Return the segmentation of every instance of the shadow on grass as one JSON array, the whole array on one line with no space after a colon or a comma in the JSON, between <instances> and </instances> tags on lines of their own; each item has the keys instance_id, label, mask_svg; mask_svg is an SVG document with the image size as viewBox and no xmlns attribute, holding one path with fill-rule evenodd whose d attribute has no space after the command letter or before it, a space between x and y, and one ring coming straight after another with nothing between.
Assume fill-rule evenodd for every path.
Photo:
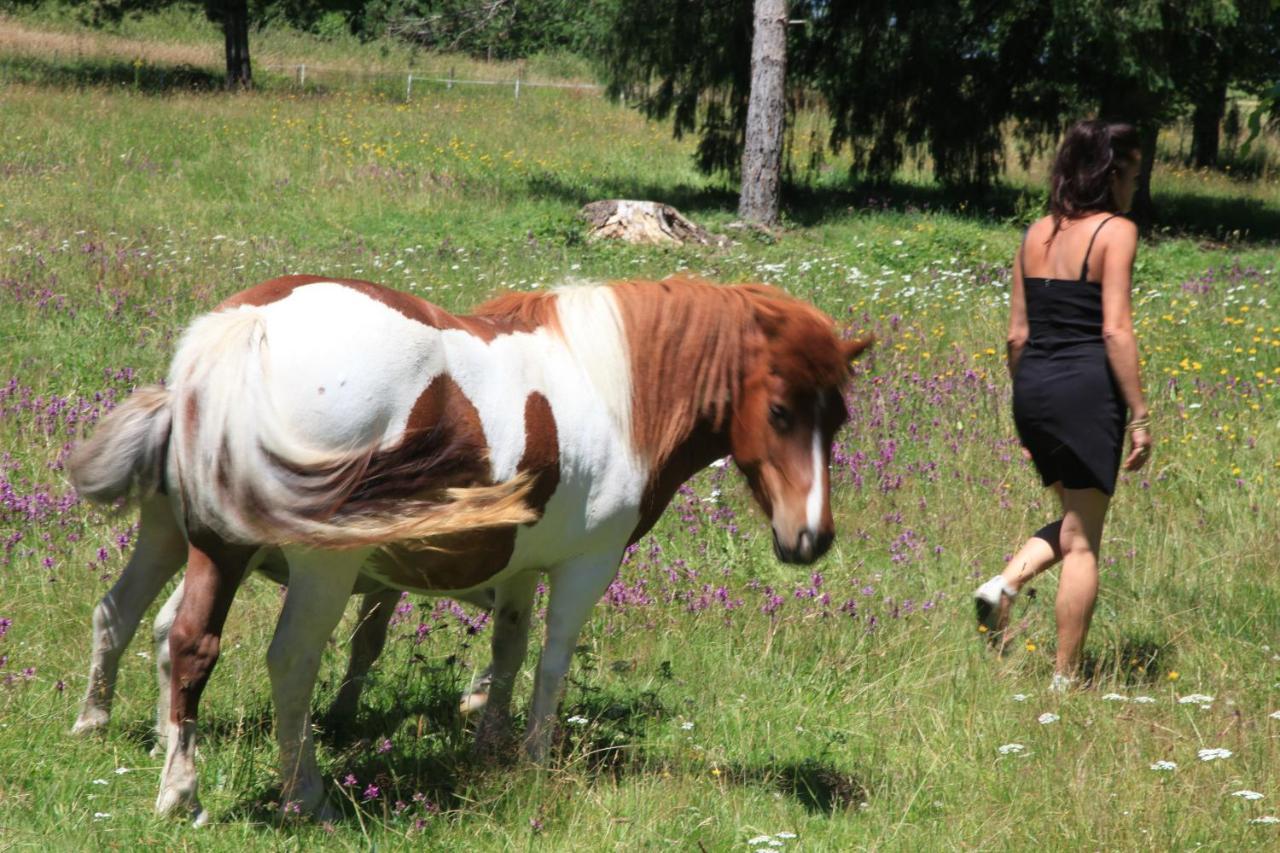
<instances>
[{"instance_id":1,"label":"shadow on grass","mask_svg":"<svg viewBox=\"0 0 1280 853\"><path fill-rule=\"evenodd\" d=\"M509 740L496 755L476 755L472 736L457 712L457 686L449 679L442 679L394 708L361 713L358 726L349 727L340 746L327 731L317 734L335 752L329 768L338 778L329 783L329 802L344 823L384 812L387 819L474 808L477 791L492 791L490 783L502 777L515 777L528 767L523 764L519 735L524 720L514 719ZM606 688L576 682L577 698L561 710L552 767L593 780L662 776L705 777L708 772L722 785L761 788L791 797L813 814L832 814L858 808L871 794L859 777L823 760L734 764L708 770L641 747L650 726L674 718L659 689ZM242 792L220 821L248 821L266 830L279 824L279 785L264 782ZM239 720L210 721L214 737L246 732L253 724L269 730L269 714L254 714ZM418 718L417 733L382 751L377 743L410 719ZM366 799L368 786L377 786L377 794ZM500 790L517 790L503 783Z\"/></svg>"},{"instance_id":2,"label":"shadow on grass","mask_svg":"<svg viewBox=\"0 0 1280 853\"><path fill-rule=\"evenodd\" d=\"M199 724L199 735L202 740L212 743L239 739L247 735L270 739L273 729L274 712L269 704L263 704L235 717L219 715L202 715ZM136 719L123 724L120 734L124 739L147 752L157 746L163 750L166 745L158 742L153 717L144 719Z\"/></svg>"},{"instance_id":3,"label":"shadow on grass","mask_svg":"<svg viewBox=\"0 0 1280 853\"><path fill-rule=\"evenodd\" d=\"M1173 652L1168 644L1158 643L1150 639L1128 637L1122 639L1120 643L1103 651L1101 655L1086 653L1082 663L1082 675L1086 684L1096 683L1103 679L1113 680L1117 683L1133 687L1155 684L1164 680L1169 672L1168 660Z\"/></svg>"},{"instance_id":4,"label":"shadow on grass","mask_svg":"<svg viewBox=\"0 0 1280 853\"><path fill-rule=\"evenodd\" d=\"M1039 215L1041 201L1025 188L1001 185L980 191L896 181L887 183L821 187L789 186L783 191L783 216L795 227L813 227L859 214L941 212L979 222L1017 224ZM1156 196L1155 237L1181 237L1233 244L1266 244L1280 241L1280 205L1268 205L1261 200L1183 193L1166 193ZM663 201L692 216L737 213L737 193L725 187L700 187L688 184L664 185L638 180L612 180L583 183L569 181L559 175L544 173L532 177L527 184L530 195L552 198L577 206L609 197Z\"/></svg>"},{"instance_id":5,"label":"shadow on grass","mask_svg":"<svg viewBox=\"0 0 1280 853\"><path fill-rule=\"evenodd\" d=\"M0 61L0 80L11 83L21 83L68 88L96 87L127 88L146 94L153 95L182 91L221 91L224 87L224 76L209 69L186 65L135 65L131 62L119 59L88 58L60 61L29 57L8 57Z\"/></svg>"}]
</instances>

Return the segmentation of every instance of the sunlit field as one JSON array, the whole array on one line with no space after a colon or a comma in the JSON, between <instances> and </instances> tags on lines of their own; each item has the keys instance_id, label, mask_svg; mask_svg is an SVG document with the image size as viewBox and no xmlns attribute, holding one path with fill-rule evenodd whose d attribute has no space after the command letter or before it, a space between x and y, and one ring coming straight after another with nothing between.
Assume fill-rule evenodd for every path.
<instances>
[{"instance_id":1,"label":"sunlit field","mask_svg":"<svg viewBox=\"0 0 1280 853\"><path fill-rule=\"evenodd\" d=\"M1016 445L1003 355L1009 264L1041 174L1018 171L990 203L953 202L910 174L884 190L844 190L838 157L800 183L776 237L736 229L733 187L694 171L691 142L592 92L423 88L405 103L402 83L296 90L284 81L247 95L82 80L10 51L0 113L0 848L390 849L1236 849L1280 845L1280 254L1280 181L1275 173L1243 181L1157 165L1155 193L1179 214L1139 248L1134 301L1157 448L1146 470L1122 477L1103 542L1102 592L1089 643L1087 688L1051 697L1056 574L1047 574L1015 607L1016 640L1003 660L991 656L975 628L970 595L1055 508ZM136 522L80 503L62 465L72 445L135 386L163 378L175 337L192 318L242 287L290 271L372 279L460 311L506 289L549 288L563 281L667 276L680 270L723 281L768 281L819 305L852 333L878 335L847 392L851 423L838 437L832 470L838 541L811 570L776 563L766 525L731 465L707 469L684 487L656 529L633 548L583 634L566 694L555 756L546 767L476 760L455 699L489 655L486 616L446 601L403 598L354 727L320 735L320 760L342 818L330 823L274 819L279 791L265 655L282 594L262 578L248 580L230 614L221 658L202 705L199 774L211 825L200 830L152 814L161 761L149 756L155 692L149 615L125 658L110 731L80 740L68 736L86 680L91 609L125 565ZM662 199L734 242L722 248L647 249L586 242L575 212L587 201L617 197ZM315 701L318 715L337 691L355 608L328 648ZM519 725L533 679L527 666L515 699Z\"/></svg>"}]
</instances>

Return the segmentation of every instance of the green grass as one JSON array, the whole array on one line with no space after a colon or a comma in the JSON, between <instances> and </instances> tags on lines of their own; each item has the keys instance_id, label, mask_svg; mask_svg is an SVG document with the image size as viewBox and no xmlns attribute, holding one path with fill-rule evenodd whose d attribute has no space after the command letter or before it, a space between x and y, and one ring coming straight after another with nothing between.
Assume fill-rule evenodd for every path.
<instances>
[{"instance_id":1,"label":"green grass","mask_svg":"<svg viewBox=\"0 0 1280 853\"><path fill-rule=\"evenodd\" d=\"M574 213L584 201L616 196L668 199L714 230L727 231L736 202L730 189L693 171L688 143L593 95L441 91L404 103L392 92L143 93L128 86L60 85L37 67L28 82L7 86L0 131L0 618L13 620L0 647L0 846L339 849L745 849L752 836L792 832L783 849L1235 849L1275 846L1277 828L1248 820L1280 812L1280 596L1274 562L1280 518L1278 245L1263 233L1217 233L1201 215L1141 246L1134 297L1158 444L1150 470L1122 481L1103 543L1102 595L1088 646L1094 685L1060 700L1044 694L1053 658L1052 573L1015 612L1023 635L1006 660L991 659L974 632L969 592L1054 511L1015 449L1002 356L1007 266L1018 241L1017 187L963 206L909 174L887 191L846 191L831 171L791 196L789 226L776 241L744 235L730 248L643 249L584 242ZM375 672L354 739L322 738L321 760L345 817L331 826L272 825L276 757L264 655L281 599L272 584L252 580L239 595L202 712L201 785L214 825L201 831L151 815L160 762L147 756L154 689L145 626L125 659L111 732L82 741L67 737L84 684L90 610L121 569L132 520L57 502L69 490L59 460L80 429L66 415L163 375L176 333L221 297L280 272L312 272L376 279L460 310L504 288L548 286L569 277L663 276L684 269L722 280L771 280L881 341L854 384L833 499L840 539L814 576L773 562L765 529L735 474L702 473L623 568L621 582L652 602L599 606L583 634L561 718L581 715L547 769L478 764L451 705L488 643L431 603L414 601ZM1276 209L1277 182L1212 180L1164 169L1156 192L1198 210ZM348 620L326 654L316 709L331 699L344 662ZM1227 760L1200 762L1198 748L1230 748ZM1207 709L1177 699L1195 692L1215 697ZM515 705L522 712L531 686L526 674ZM1244 788L1265 794L1255 803L1231 795Z\"/></svg>"}]
</instances>

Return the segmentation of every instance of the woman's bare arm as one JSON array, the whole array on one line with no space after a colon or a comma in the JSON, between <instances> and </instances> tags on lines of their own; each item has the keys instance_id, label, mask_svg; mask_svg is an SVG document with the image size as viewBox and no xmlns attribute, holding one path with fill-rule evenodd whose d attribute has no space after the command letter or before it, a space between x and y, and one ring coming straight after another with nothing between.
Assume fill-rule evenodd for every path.
<instances>
[{"instance_id":1,"label":"woman's bare arm","mask_svg":"<svg viewBox=\"0 0 1280 853\"><path fill-rule=\"evenodd\" d=\"M1110 367L1134 421L1145 420L1149 413L1141 384L1136 337L1133 327L1131 293L1132 272L1137 244L1137 227L1128 219L1117 219L1108 228L1107 240L1104 245L1102 279L1103 338ZM1141 466L1151 442L1149 430L1131 432L1133 447L1125 462L1126 469L1133 470Z\"/></svg>"},{"instance_id":2,"label":"woman's bare arm","mask_svg":"<svg viewBox=\"0 0 1280 853\"><path fill-rule=\"evenodd\" d=\"M1020 246L1014 258L1010 299L1010 320L1007 338L1007 366L1011 377L1016 374L1017 365L1029 337L1029 329L1027 317L1024 285L1022 273L1024 246Z\"/></svg>"}]
</instances>

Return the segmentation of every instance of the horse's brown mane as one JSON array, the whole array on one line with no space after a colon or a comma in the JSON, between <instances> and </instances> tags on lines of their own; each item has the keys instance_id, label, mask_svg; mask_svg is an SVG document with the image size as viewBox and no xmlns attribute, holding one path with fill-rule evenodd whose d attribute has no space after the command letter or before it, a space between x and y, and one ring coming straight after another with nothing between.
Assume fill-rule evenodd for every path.
<instances>
[{"instance_id":1,"label":"horse's brown mane","mask_svg":"<svg viewBox=\"0 0 1280 853\"><path fill-rule=\"evenodd\" d=\"M628 338L632 343L633 387L633 440L638 451L654 463L660 463L704 421L715 430L723 427L731 405L740 400L749 371L772 369L797 386L835 387L847 376L847 366L837 347L822 347L821 335L834 338L834 322L812 306L764 284L717 285L688 275L656 281L613 282L612 289L622 308ZM763 358L765 347L770 348L771 359ZM636 344L651 344L638 353Z\"/></svg>"},{"instance_id":2,"label":"horse's brown mane","mask_svg":"<svg viewBox=\"0 0 1280 853\"><path fill-rule=\"evenodd\" d=\"M772 286L761 284L718 285L693 276L674 276L660 281L640 280L615 281L608 284L619 304L631 355L632 373L632 439L637 452L652 464L659 464L703 422L717 430L723 427L731 405L740 398L748 370L772 369L793 386L823 388L839 386L847 376L847 363L837 347L821 346L822 337L832 338L835 323L820 311ZM559 328L556 306L557 291L505 293L478 306L470 317L508 329ZM770 359L761 357L768 346Z\"/></svg>"},{"instance_id":3,"label":"horse's brown mane","mask_svg":"<svg viewBox=\"0 0 1280 853\"><path fill-rule=\"evenodd\" d=\"M477 319L482 319L501 326L529 330L546 326L559 332L559 324L555 306L556 294L553 290L537 292L513 292L502 294L483 303L474 309L470 316Z\"/></svg>"}]
</instances>

